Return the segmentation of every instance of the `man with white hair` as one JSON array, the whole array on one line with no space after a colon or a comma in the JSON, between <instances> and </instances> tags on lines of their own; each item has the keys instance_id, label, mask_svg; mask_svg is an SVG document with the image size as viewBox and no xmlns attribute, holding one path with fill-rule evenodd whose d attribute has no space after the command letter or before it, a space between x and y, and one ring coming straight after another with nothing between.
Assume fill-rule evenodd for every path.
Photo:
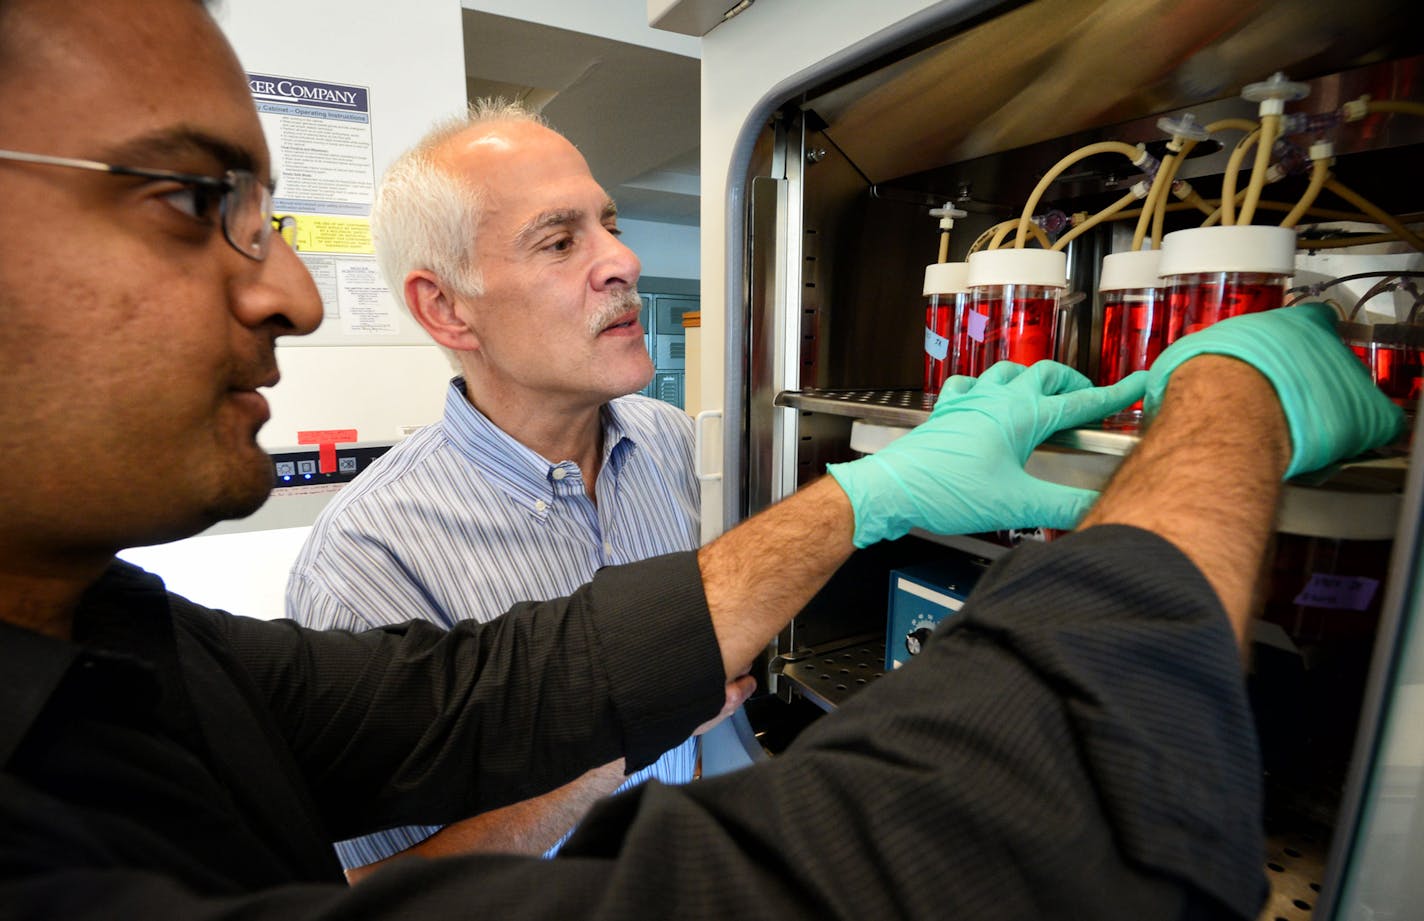
<instances>
[{"instance_id":1,"label":"man with white hair","mask_svg":"<svg viewBox=\"0 0 1424 921\"><path fill-rule=\"evenodd\" d=\"M572 144L519 104L482 100L464 117L438 126L393 164L383 179L373 215L377 252L388 281L460 372L449 386L443 419L397 446L341 493L319 519L294 568L286 597L289 616L315 627L361 629L422 617L449 628L462 619L490 619L518 600L559 598L590 579L599 568L698 547L699 525L690 418L674 407L636 395L654 373L639 322L639 260L618 238L616 207ZM696 744L691 738L624 782L622 762L609 764L550 794L448 827L402 827L337 846L353 881L381 861L408 850L426 856L489 850L538 853L553 849L596 798L652 777L677 784L693 778Z\"/></svg>"}]
</instances>

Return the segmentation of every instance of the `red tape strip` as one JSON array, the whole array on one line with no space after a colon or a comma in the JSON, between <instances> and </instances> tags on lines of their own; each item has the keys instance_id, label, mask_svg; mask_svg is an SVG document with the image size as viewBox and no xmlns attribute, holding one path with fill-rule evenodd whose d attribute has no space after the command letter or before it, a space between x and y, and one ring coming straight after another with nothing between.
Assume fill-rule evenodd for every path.
<instances>
[{"instance_id":1,"label":"red tape strip","mask_svg":"<svg viewBox=\"0 0 1424 921\"><path fill-rule=\"evenodd\" d=\"M350 443L358 441L357 430L351 429L298 431L298 444L315 444L319 445L319 462L318 469L321 474L337 472L336 443Z\"/></svg>"},{"instance_id":2,"label":"red tape strip","mask_svg":"<svg viewBox=\"0 0 1424 921\"><path fill-rule=\"evenodd\" d=\"M349 443L357 441L357 430L351 429L343 429L339 430L324 430L298 431L298 444L330 444Z\"/></svg>"}]
</instances>

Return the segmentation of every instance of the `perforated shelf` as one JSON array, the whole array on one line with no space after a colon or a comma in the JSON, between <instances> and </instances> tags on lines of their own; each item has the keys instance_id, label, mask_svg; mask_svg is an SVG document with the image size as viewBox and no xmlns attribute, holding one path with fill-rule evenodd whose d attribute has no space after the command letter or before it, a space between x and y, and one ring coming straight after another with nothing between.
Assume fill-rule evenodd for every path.
<instances>
[{"instance_id":1,"label":"perforated shelf","mask_svg":"<svg viewBox=\"0 0 1424 921\"><path fill-rule=\"evenodd\" d=\"M1278 524L1279 531L1313 537L1356 540L1389 540L1395 535L1408 459L1400 449L1356 458L1333 468L1293 479L1284 490ZM776 406L854 418L850 447L870 454L928 418L933 401L918 390L825 390L782 391L773 399ZM1030 459L1025 469L1036 477L1079 488L1102 489L1125 455L1129 454L1140 440L1137 432L1087 427L1056 432Z\"/></svg>"},{"instance_id":2,"label":"perforated shelf","mask_svg":"<svg viewBox=\"0 0 1424 921\"><path fill-rule=\"evenodd\" d=\"M885 640L868 637L857 637L834 647L798 650L773 661L772 669L798 688L803 697L828 713L840 706L852 695L884 674Z\"/></svg>"},{"instance_id":3,"label":"perforated shelf","mask_svg":"<svg viewBox=\"0 0 1424 921\"><path fill-rule=\"evenodd\" d=\"M808 389L801 391L783 391L774 398L774 405L849 417L887 426L912 427L927 420L935 400L919 390L890 389L872 390L826 390ZM1138 441L1137 433L1091 428L1060 431L1048 440L1052 444L1093 453L1122 456L1130 452Z\"/></svg>"}]
</instances>

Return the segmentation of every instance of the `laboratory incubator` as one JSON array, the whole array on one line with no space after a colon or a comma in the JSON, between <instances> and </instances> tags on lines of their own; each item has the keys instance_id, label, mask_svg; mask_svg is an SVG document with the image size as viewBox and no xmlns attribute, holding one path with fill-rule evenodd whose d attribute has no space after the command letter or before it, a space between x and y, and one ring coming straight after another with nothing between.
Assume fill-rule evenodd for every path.
<instances>
[{"instance_id":1,"label":"laboratory incubator","mask_svg":"<svg viewBox=\"0 0 1424 921\"><path fill-rule=\"evenodd\" d=\"M1411 429L1394 444L1287 484L1254 643L1249 685L1264 749L1271 898L1263 918L1424 918L1424 614L1417 597L1421 471L1411 450L1424 327L1424 45L1404 2L1158 2L1035 0L1025 3L896 3L899 17L784 39L801 70L777 71L777 29L821 29L815 3L754 6L704 38L704 176L727 183L705 232L703 326L723 331L722 395L717 439L707 418L699 421L705 517L727 527L822 475L826 465L878 450L927 416L950 375L976 375L995 361L1057 358L1103 384L1145 367L1175 339L1231 316L1314 300L1331 306L1341 335L1379 387L1407 411ZM909 574L954 569L956 592L1018 542L1056 538L1042 530L971 535L920 534L858 552L769 648L758 665L759 694L704 746L709 773L776 756L801 730L916 653L935 617L897 614L895 588ZM1137 406L1095 425L1058 434L1029 459L1029 472L1068 485L1101 488L1150 423Z\"/></svg>"}]
</instances>

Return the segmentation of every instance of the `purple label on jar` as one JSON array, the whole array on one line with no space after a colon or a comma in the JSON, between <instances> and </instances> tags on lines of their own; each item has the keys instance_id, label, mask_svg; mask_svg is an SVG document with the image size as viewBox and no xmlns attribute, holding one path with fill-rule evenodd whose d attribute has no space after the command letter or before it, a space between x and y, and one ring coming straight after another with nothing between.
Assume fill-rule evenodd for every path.
<instances>
[{"instance_id":1,"label":"purple label on jar","mask_svg":"<svg viewBox=\"0 0 1424 921\"><path fill-rule=\"evenodd\" d=\"M984 342L988 319L988 315L974 311L970 311L967 316L967 334L969 338L977 342Z\"/></svg>"},{"instance_id":2,"label":"purple label on jar","mask_svg":"<svg viewBox=\"0 0 1424 921\"><path fill-rule=\"evenodd\" d=\"M1333 574L1317 573L1312 575L1309 581L1292 602L1297 605L1330 609L1364 611L1370 604L1378 588L1378 580L1365 577L1356 577Z\"/></svg>"}]
</instances>

